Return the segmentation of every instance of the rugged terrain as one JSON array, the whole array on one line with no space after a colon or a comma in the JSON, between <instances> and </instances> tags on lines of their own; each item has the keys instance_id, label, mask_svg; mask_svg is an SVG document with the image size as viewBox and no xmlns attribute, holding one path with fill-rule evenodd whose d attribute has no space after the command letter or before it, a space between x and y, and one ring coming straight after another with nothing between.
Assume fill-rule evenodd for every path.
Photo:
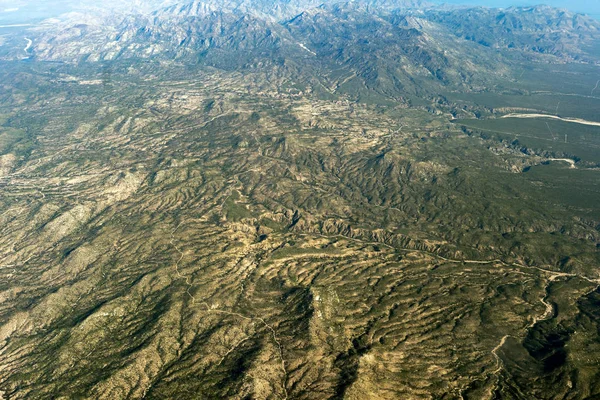
<instances>
[{"instance_id":1,"label":"rugged terrain","mask_svg":"<svg viewBox=\"0 0 600 400\"><path fill-rule=\"evenodd\" d=\"M600 397L600 171L599 62L600 24L586 17L546 7L454 10L413 2L374 1L362 3L256 2L170 4L148 12L70 14L32 27L2 30L0 74L0 399L94 398L435 399L580 399ZM534 113L555 118L525 118Z\"/></svg>"}]
</instances>

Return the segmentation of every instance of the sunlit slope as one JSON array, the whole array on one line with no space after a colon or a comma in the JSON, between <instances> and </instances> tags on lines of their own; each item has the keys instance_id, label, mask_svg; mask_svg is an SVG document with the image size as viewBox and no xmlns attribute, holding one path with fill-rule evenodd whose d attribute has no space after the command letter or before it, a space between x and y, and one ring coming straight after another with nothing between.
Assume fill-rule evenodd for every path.
<instances>
[{"instance_id":1,"label":"sunlit slope","mask_svg":"<svg viewBox=\"0 0 600 400\"><path fill-rule=\"evenodd\" d=\"M592 398L600 396L598 369L600 257L600 180L597 54L598 24L588 18L548 8L449 10L412 2L377 1L328 4L229 1L170 5L163 2L154 12L70 14L37 26L0 30L0 266L0 399L106 398L363 399L521 399Z\"/></svg>"},{"instance_id":2,"label":"sunlit slope","mask_svg":"<svg viewBox=\"0 0 600 400\"><path fill-rule=\"evenodd\" d=\"M515 393L557 393L570 383L574 396L594 392L594 375L564 378L575 371L593 371L596 334L592 307L596 294L599 237L592 218L556 198L548 203L547 192L518 171L546 160L508 147L502 153L489 150L502 142L468 135L446 120L418 110L382 109L358 104L246 93L243 78L234 74L198 74L191 79L139 81L113 71L110 83L94 83L94 70L75 78L67 67L55 72L68 77L52 93L44 90L44 71L23 71L4 100L2 222L2 369L9 371L0 384L6 398L54 398L62 396L101 398L227 397L284 398L372 397L485 396L495 393L508 398ZM23 95L29 98L26 110L18 106ZM557 334L567 346L556 347L553 341Z\"/></svg>"}]
</instances>

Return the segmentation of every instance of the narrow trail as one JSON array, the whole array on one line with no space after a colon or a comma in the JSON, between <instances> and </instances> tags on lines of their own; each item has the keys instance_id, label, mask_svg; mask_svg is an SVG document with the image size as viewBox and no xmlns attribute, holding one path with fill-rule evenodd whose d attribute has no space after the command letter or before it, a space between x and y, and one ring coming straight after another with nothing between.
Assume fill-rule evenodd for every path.
<instances>
[{"instance_id":1,"label":"narrow trail","mask_svg":"<svg viewBox=\"0 0 600 400\"><path fill-rule=\"evenodd\" d=\"M558 96L562 96L587 98L598 99L598 97L596 96L590 95L586 95L574 93L548 92L550 91L534 91L530 93L532 94L530 95L537 95Z\"/></svg>"},{"instance_id":2,"label":"narrow trail","mask_svg":"<svg viewBox=\"0 0 600 400\"><path fill-rule=\"evenodd\" d=\"M206 307L206 313L214 313L232 316L251 322L258 321L270 331L274 342L276 344L278 351L278 355L280 359L281 364L281 368L283 375L283 381L281 385L284 395L284 399L288 400L288 394L287 390L286 385L288 374L283 353L283 347L277 336L275 329L262 318L260 317L249 317L239 313L219 309L212 306L212 307L206 302L199 303L200 304ZM228 353L234 350L230 349Z\"/></svg>"},{"instance_id":3,"label":"narrow trail","mask_svg":"<svg viewBox=\"0 0 600 400\"><path fill-rule=\"evenodd\" d=\"M44 187L35 185L32 183L26 183L26 182L20 185L21 186L16 187L17 191L7 191L4 195L13 197L17 197L28 196L32 194L37 194L41 195L41 199L45 199L47 197L43 191L46 189ZM2 188L2 185L11 186L9 185L16 186L13 182L3 182L0 179L0 188ZM32 190L28 192L22 190Z\"/></svg>"},{"instance_id":4,"label":"narrow trail","mask_svg":"<svg viewBox=\"0 0 600 400\"><path fill-rule=\"evenodd\" d=\"M301 236L308 236L330 238L339 237L364 244L375 244L384 246L394 250L422 253L450 263L473 264L479 265L498 264L508 268L527 269L533 269L545 274L548 281L544 295L540 301L545 307L544 313L540 316L534 317L533 321L525 329L530 329L538 323L551 317L554 311L553 305L547 301L547 288L550 283L560 277L580 278L595 285L593 290L600 288L600 279L590 278L573 273L559 272L538 267L506 262L500 259L484 260L457 259L447 258L430 251L410 248L400 248L382 242L362 240L339 234L335 235L309 234L297 233ZM185 255L175 243L175 234L184 221L181 221L171 233L171 244L180 255L174 267L178 277L185 280L187 287L186 291L194 304L200 304L205 308L207 313L212 313L232 316L247 321L258 322L271 332L272 339L277 348L281 364L281 369L283 376L281 387L284 399L288 399L287 385L288 373L283 352L283 346L277 335L276 329L260 317L248 316L236 312L219 309L217 305L209 305L206 301L198 303L190 291L192 285L189 277L181 274L179 270L179 265ZM498 344L490 351L496 361L496 368L493 372L494 376L501 372L504 365L502 360L498 353L511 335L504 335ZM232 352L234 348L248 339L246 338L239 341L228 353ZM574 160L560 159L570 163Z\"/></svg>"},{"instance_id":5,"label":"narrow trail","mask_svg":"<svg viewBox=\"0 0 600 400\"><path fill-rule=\"evenodd\" d=\"M224 310L218 308L210 305L204 301L198 303L190 291L192 284L188 275L183 276L179 270L179 263L184 259L184 254L179 247L175 244L175 233L185 221L182 220L171 233L171 238L170 243L173 247L180 255L174 266L177 275L180 279L184 279L187 286L186 292L192 300L192 304L198 304L205 307L207 313L213 313L226 315L236 317L254 323L254 321L258 321L271 332L272 338L277 348L279 357L281 364L281 368L283 375L283 380L281 384L281 388L284 394L283 399L288 400L287 383L288 375L283 352L283 346L277 336L276 330L261 317L252 317L244 315L240 313ZM234 350L231 349L227 352L229 353Z\"/></svg>"},{"instance_id":6,"label":"narrow trail","mask_svg":"<svg viewBox=\"0 0 600 400\"><path fill-rule=\"evenodd\" d=\"M560 277L569 277L573 278L577 277L595 285L593 289L589 293L599 289L600 287L600 279L594 279L572 273L559 272L546 269L539 267L531 266L515 263L508 263L500 259L486 260L452 259L444 257L430 251L415 249L394 247L385 243L365 241L343 235L335 235L329 236L316 234L315 236L326 237L342 237L347 239L365 244L377 244L385 246L391 249L412 252L417 252L429 255L445 261L451 263L477 264L481 265L490 264L499 264L507 268L530 269L534 269L544 274L551 275L547 278L549 283ZM530 329L538 323L551 317L554 311L553 305L547 301L547 288L543 297L540 301L546 306L544 313L538 317L534 317L533 322L526 327L526 331ZM500 343L490 351L495 359L497 367L493 372L495 376L503 369L503 363L498 353L511 335L506 335L501 338ZM462 398L461 388L459 393ZM306 237L307 234L300 234Z\"/></svg>"},{"instance_id":7,"label":"narrow trail","mask_svg":"<svg viewBox=\"0 0 600 400\"><path fill-rule=\"evenodd\" d=\"M555 135L554 134L550 128L549 124L547 123L549 122L545 122L546 125L548 130L549 131L551 135L553 140L555 141L559 138Z\"/></svg>"},{"instance_id":8,"label":"narrow trail","mask_svg":"<svg viewBox=\"0 0 600 400\"><path fill-rule=\"evenodd\" d=\"M434 252L418 249L397 247L384 242L372 241L367 241L340 234L331 235L315 234L299 233L300 236L313 236L325 238L332 238L339 237L364 244L377 245L383 246L393 250L412 252L422 253L442 260L451 263L477 264L481 265L497 263L509 268L515 268L534 269L544 273L552 275L551 279L553 280L559 277L577 277L595 285L600 286L600 278L595 279L573 273L568 273L550 270L534 266L529 266L517 263L508 263L500 259L485 260L453 259L444 257Z\"/></svg>"},{"instance_id":9,"label":"narrow trail","mask_svg":"<svg viewBox=\"0 0 600 400\"><path fill-rule=\"evenodd\" d=\"M184 257L184 253L179 249L175 243L175 233L179 228L183 222L182 220L176 227L171 234L171 238L170 242L176 251L181 255L174 265L176 273L178 277L185 280L187 287L186 291L192 300L193 305L196 300L194 296L189 292L192 286L189 276L184 276L180 273L179 268L179 264Z\"/></svg>"},{"instance_id":10,"label":"narrow trail","mask_svg":"<svg viewBox=\"0 0 600 400\"><path fill-rule=\"evenodd\" d=\"M600 83L600 81L599 79L596 83L595 87L591 90L591 94L589 95L593 95L594 92L598 87Z\"/></svg>"}]
</instances>

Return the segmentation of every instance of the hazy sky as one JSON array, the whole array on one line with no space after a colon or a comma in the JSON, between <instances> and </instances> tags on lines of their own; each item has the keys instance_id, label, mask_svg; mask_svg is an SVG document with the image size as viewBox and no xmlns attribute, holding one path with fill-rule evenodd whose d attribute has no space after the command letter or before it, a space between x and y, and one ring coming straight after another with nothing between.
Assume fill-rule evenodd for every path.
<instances>
[{"instance_id":1,"label":"hazy sky","mask_svg":"<svg viewBox=\"0 0 600 400\"><path fill-rule=\"evenodd\" d=\"M164 2L161 0L0 0L0 25L10 23L18 23L33 19L38 19L57 15L63 12L71 10L82 4L133 4L137 5L154 3L158 4ZM573 11L586 13L596 18L600 19L600 0L428 0L432 2L454 4L477 5L493 7L525 6L529 5L544 4L569 9ZM182 2L190 1L192 0L178 0ZM337 0L340 2L348 0Z\"/></svg>"},{"instance_id":2,"label":"hazy sky","mask_svg":"<svg viewBox=\"0 0 600 400\"><path fill-rule=\"evenodd\" d=\"M524 6L529 5L544 4L556 7L564 8L583 13L600 15L600 0L436 0L436 2L441 2L451 4L460 4L479 5L493 7Z\"/></svg>"}]
</instances>

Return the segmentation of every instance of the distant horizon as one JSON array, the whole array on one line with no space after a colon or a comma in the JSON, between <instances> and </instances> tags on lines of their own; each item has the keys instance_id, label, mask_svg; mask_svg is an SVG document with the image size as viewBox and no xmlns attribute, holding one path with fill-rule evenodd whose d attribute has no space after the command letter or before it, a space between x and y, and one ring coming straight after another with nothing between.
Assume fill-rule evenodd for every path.
<instances>
[{"instance_id":1,"label":"distant horizon","mask_svg":"<svg viewBox=\"0 0 600 400\"><path fill-rule=\"evenodd\" d=\"M43 1L35 0L0 0L0 25L21 24L56 16L75 9L86 1L66 0L47 0ZM546 5L566 9L574 12L586 14L596 19L600 19L600 0L485 0L426 0L426 1L437 4L492 7L495 8L505 8L513 6L529 6L545 4ZM192 0L181 0L181 2L187 2Z\"/></svg>"},{"instance_id":2,"label":"distant horizon","mask_svg":"<svg viewBox=\"0 0 600 400\"><path fill-rule=\"evenodd\" d=\"M499 8L504 8L514 6L518 7L523 6L546 5L554 7L566 9L574 12L588 14L588 15L600 18L600 0L430 0L436 3L443 4L463 5L474 6L479 6Z\"/></svg>"}]
</instances>

